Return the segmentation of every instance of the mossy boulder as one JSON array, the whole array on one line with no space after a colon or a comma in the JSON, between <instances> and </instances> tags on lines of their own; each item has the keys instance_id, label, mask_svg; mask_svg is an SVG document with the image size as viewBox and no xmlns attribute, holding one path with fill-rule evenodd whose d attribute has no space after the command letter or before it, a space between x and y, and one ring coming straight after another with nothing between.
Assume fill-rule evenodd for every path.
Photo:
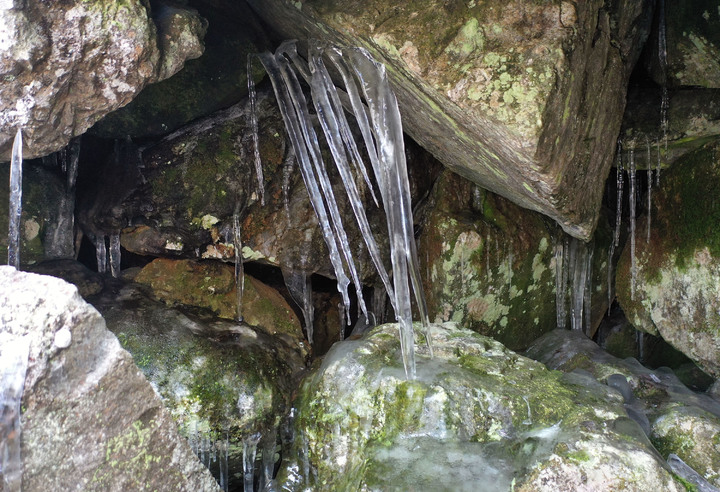
<instances>
[{"instance_id":1,"label":"mossy boulder","mask_svg":"<svg viewBox=\"0 0 720 492\"><path fill-rule=\"evenodd\" d=\"M385 66L398 98L406 132L452 170L483 187L501 195L522 206L550 215L571 235L589 240L597 220L602 190L611 162L625 101L625 87L649 27L649 2L617 3L608 8L605 2L522 2L518 1L448 2L425 0L399 3L370 0L345 2L322 0L252 0L248 2L268 24L289 39L315 38L342 46L363 46Z\"/></svg>"},{"instance_id":2,"label":"mossy boulder","mask_svg":"<svg viewBox=\"0 0 720 492\"><path fill-rule=\"evenodd\" d=\"M423 223L419 244L426 296L431 319L437 322L454 321L465 327L494 338L514 350L525 349L535 338L557 327L556 304L556 243L565 235L538 213L526 210L501 197L483 189L448 170L438 179L430 196L427 216ZM607 227L603 222L605 236L598 239L593 258L591 301L593 313L590 331L594 331L607 308L607 249L606 245Z\"/></svg>"},{"instance_id":3,"label":"mossy boulder","mask_svg":"<svg viewBox=\"0 0 720 492\"><path fill-rule=\"evenodd\" d=\"M290 408L290 395L304 366L304 353L282 336L271 336L262 330L213 318L201 318L177 311L147 297L137 287L130 284L105 291L91 300L103 315L110 330L115 334L162 399L176 423L181 434L192 444L195 451L208 457L207 462L218 475L218 461L226 452L230 481L242 480L243 441L255 435L274 435ZM209 453L215 453L212 461Z\"/></svg>"},{"instance_id":4,"label":"mossy boulder","mask_svg":"<svg viewBox=\"0 0 720 492\"><path fill-rule=\"evenodd\" d=\"M720 486L720 443L718 439L720 427L720 403L706 394L693 392L683 385L675 374L667 368L652 370L640 365L634 358L620 359L609 354L583 335L573 331L557 330L543 336L531 346L526 355L546 364L548 368L568 372L581 370L591 374L597 381L613 386L623 394L627 413L643 426L651 442L665 459L671 453L678 456L714 486Z\"/></svg>"},{"instance_id":5,"label":"mossy boulder","mask_svg":"<svg viewBox=\"0 0 720 492\"><path fill-rule=\"evenodd\" d=\"M648 56L646 62L649 72L658 84L666 83L672 87L691 87L720 88L720 13L715 2L711 0L694 0L685 2L665 2L657 5L664 5L664 21L660 28L666 36L666 67L662 63L658 55L658 32L656 28L648 43Z\"/></svg>"},{"instance_id":6,"label":"mossy boulder","mask_svg":"<svg viewBox=\"0 0 720 492\"><path fill-rule=\"evenodd\" d=\"M653 196L653 205L650 213L652 229L649 243L640 233L636 239L636 275L632 275L632 264L629 246L625 248L618 264L616 286L618 299L630 322L638 329L660 336L695 362L708 373L716 377L720 376L720 289L717 282L720 271L720 237L715 226L720 220L720 205L712 198L720 187L720 142L714 141L682 158L666 173L662 174L661 187ZM645 231L648 218L644 217L638 220L637 231Z\"/></svg>"},{"instance_id":7,"label":"mossy boulder","mask_svg":"<svg viewBox=\"0 0 720 492\"><path fill-rule=\"evenodd\" d=\"M61 202L65 197L65 185L59 176L41 166L35 165L25 165L23 172L22 202L23 206L20 228L20 259L22 264L27 265L39 262L46 258L46 249L50 249L53 240L52 233L58 226L60 220ZM7 264L7 258L9 214L9 184L10 164L0 164L0 263Z\"/></svg>"},{"instance_id":8,"label":"mossy boulder","mask_svg":"<svg viewBox=\"0 0 720 492\"><path fill-rule=\"evenodd\" d=\"M237 298L233 266L216 261L172 260L159 258L155 260L143 268L135 277L135 282L150 286L154 296L170 304L177 304L208 309L221 318L235 319L237 315ZM303 335L299 320L285 299L274 289L249 275L245 275L242 312L243 321L248 324L260 327L271 335L282 333L295 340L298 345L302 345Z\"/></svg>"},{"instance_id":9,"label":"mossy boulder","mask_svg":"<svg viewBox=\"0 0 720 492\"><path fill-rule=\"evenodd\" d=\"M408 381L404 375L396 324L378 326L359 340L334 345L318 369L303 382L296 405L296 459L288 459L279 477L286 490L299 490L308 487L324 490L476 490L479 484L493 490L568 490L582 485L595 490L680 490L650 446L642 438L642 431L626 416L620 395L589 378L549 371L541 364L511 352L496 341L450 323L432 326L434 359L428 357L421 339L416 340L418 379Z\"/></svg>"}]
</instances>

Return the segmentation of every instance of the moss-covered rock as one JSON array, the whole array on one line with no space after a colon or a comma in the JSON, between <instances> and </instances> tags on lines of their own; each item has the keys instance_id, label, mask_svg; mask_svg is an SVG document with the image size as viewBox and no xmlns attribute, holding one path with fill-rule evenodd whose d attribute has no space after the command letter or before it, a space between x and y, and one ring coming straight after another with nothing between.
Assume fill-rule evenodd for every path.
<instances>
[{"instance_id":1,"label":"moss-covered rock","mask_svg":"<svg viewBox=\"0 0 720 492\"><path fill-rule=\"evenodd\" d=\"M625 415L620 395L589 378L563 375L508 350L496 341L449 323L432 326L434 358L430 359L417 342L417 380L405 380L396 325L383 325L372 330L363 339L334 345L319 368L304 381L297 400L296 446L301 458L288 460L281 476L287 489L314 488L320 490L476 490L480 483L492 490L550 490L548 482L580 485L582 475L586 486L597 491L621 488L628 490L680 490L647 443L642 441L642 431Z\"/></svg>"},{"instance_id":2,"label":"moss-covered rock","mask_svg":"<svg viewBox=\"0 0 720 492\"><path fill-rule=\"evenodd\" d=\"M610 355L580 333L571 331L557 330L542 337L531 346L526 355L544 363L550 368L567 372L579 370L587 371L598 381L611 385L623 393L627 413L644 426L650 440L663 457L667 458L670 453L677 455L713 485L720 486L720 444L718 431L720 427L720 403L707 395L693 392L683 385L675 374L666 368L651 370L642 366L634 359L620 359Z\"/></svg>"},{"instance_id":3,"label":"moss-covered rock","mask_svg":"<svg viewBox=\"0 0 720 492\"><path fill-rule=\"evenodd\" d=\"M662 336L666 341L685 354L709 373L717 377L720 373L720 287L717 280L720 275L720 236L715 225L720 221L720 205L712 198L720 187L720 143L715 141L683 157L662 178L662 187L654 196L651 213L652 227L650 242L637 238L635 287L632 283L630 248L626 247L618 265L616 283L618 299L631 323L638 329ZM646 227L646 217L638 221L637 229L642 232Z\"/></svg>"},{"instance_id":4,"label":"moss-covered rock","mask_svg":"<svg viewBox=\"0 0 720 492\"><path fill-rule=\"evenodd\" d=\"M333 1L250 0L249 4L274 28L287 38L316 38L342 46L362 46L386 66L398 98L406 131L446 166L470 180L521 205L546 214L558 221L569 234L588 240L596 224L603 183L609 169L625 102L625 86L649 26L648 2L617 3L608 8L605 2L526 2L516 1L450 2L423 0L399 3L377 0Z\"/></svg>"},{"instance_id":5,"label":"moss-covered rock","mask_svg":"<svg viewBox=\"0 0 720 492\"><path fill-rule=\"evenodd\" d=\"M711 0L694 0L687 2L664 2L664 9L664 24L662 28L666 37L666 54L667 66L663 67L658 56L658 32L654 32L649 42L648 56L646 62L650 73L659 84L667 83L674 87L688 86L693 87L720 88L720 13L717 8L717 4Z\"/></svg>"},{"instance_id":6,"label":"moss-covered rock","mask_svg":"<svg viewBox=\"0 0 720 492\"><path fill-rule=\"evenodd\" d=\"M242 466L243 440L256 435L273 435L289 410L290 396L298 376L304 368L304 352L281 334L271 336L259 329L215 319L202 319L184 314L146 297L131 284L91 299L102 313L108 325L162 398L183 436L188 439L199 454L215 453L216 459L222 459L222 453L227 451L230 479L237 475L242 481ZM218 463L208 459L214 470Z\"/></svg>"},{"instance_id":7,"label":"moss-covered rock","mask_svg":"<svg viewBox=\"0 0 720 492\"><path fill-rule=\"evenodd\" d=\"M154 296L171 304L178 304L208 309L220 317L227 319L235 319L237 315L237 298L233 266L215 261L172 260L160 258L155 260L143 268L135 278L135 282L151 286ZM245 275L242 314L244 323L260 327L270 334L283 333L296 340L298 344L302 344L303 336L299 320L285 299L275 290L251 276Z\"/></svg>"},{"instance_id":8,"label":"moss-covered rock","mask_svg":"<svg viewBox=\"0 0 720 492\"><path fill-rule=\"evenodd\" d=\"M424 222L419 243L425 290L431 319L437 322L454 321L465 327L494 338L513 350L524 349L540 335L557 327L556 300L555 236L564 235L539 214L523 209L503 198L480 188L454 173L446 171L437 182L430 197L430 209ZM603 223L604 238L597 239L592 272L592 300L593 314L590 331L594 331L607 308L607 226Z\"/></svg>"}]
</instances>

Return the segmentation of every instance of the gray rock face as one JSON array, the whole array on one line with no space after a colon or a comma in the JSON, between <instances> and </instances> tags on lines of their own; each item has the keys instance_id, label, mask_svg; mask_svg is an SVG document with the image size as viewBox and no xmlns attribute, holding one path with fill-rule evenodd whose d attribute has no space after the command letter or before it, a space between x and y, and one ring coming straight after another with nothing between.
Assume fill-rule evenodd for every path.
<instances>
[{"instance_id":1,"label":"gray rock face","mask_svg":"<svg viewBox=\"0 0 720 492\"><path fill-rule=\"evenodd\" d=\"M72 137L81 134L104 115L128 103L147 84L167 78L179 70L186 59L200 56L203 50L202 39L206 27L204 21L191 11L167 7L159 9L156 25L153 21L148 3L142 0L132 0L120 3L108 0L56 2L27 2L20 0L7 0L0 4L0 113L0 161L8 160L13 135L19 126L23 129L25 158L44 156L64 147Z\"/></svg>"},{"instance_id":2,"label":"gray rock face","mask_svg":"<svg viewBox=\"0 0 720 492\"><path fill-rule=\"evenodd\" d=\"M55 278L19 272L3 265L0 269L0 335L5 339L25 337L31 345L22 404L22 488L29 491L47 490L49 483L56 490L81 491L171 490L202 491L219 490L212 477L196 458L187 444L178 434L171 417L150 385L114 336L107 329L99 313L80 298L75 287Z\"/></svg>"},{"instance_id":3,"label":"gray rock face","mask_svg":"<svg viewBox=\"0 0 720 492\"><path fill-rule=\"evenodd\" d=\"M342 46L362 46L386 66L398 98L406 131L451 170L514 202L552 217L571 235L587 240L595 227L604 183L622 118L627 80L648 30L649 2L617 3L608 11L603 1L573 2L442 2L433 0L405 3L360 0L349 2L270 0L250 0L250 5L283 36L302 40L312 37Z\"/></svg>"},{"instance_id":4,"label":"gray rock face","mask_svg":"<svg viewBox=\"0 0 720 492\"><path fill-rule=\"evenodd\" d=\"M305 381L297 397L296 442L300 458L296 461L288 460L280 479L285 490L425 490L502 490L530 491L547 490L682 490L671 477L637 425L626 416L621 395L591 378L549 371L539 363L513 353L491 339L449 323L433 326L434 359L430 359L420 348L423 340L416 340L418 379L409 381L404 378L396 325L383 325L368 333L363 339L334 345L319 368Z\"/></svg>"}]
</instances>

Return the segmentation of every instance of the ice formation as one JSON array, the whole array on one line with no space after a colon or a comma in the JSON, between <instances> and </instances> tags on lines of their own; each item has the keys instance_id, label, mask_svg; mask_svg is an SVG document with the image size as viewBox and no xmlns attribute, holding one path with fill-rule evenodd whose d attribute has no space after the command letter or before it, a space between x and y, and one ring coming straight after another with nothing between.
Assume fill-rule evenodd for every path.
<instances>
[{"instance_id":1,"label":"ice formation","mask_svg":"<svg viewBox=\"0 0 720 492\"><path fill-rule=\"evenodd\" d=\"M571 329L582 331L587 334L590 330L592 263L594 251L594 242L585 243L578 239L566 235L555 245L557 328L566 329L569 313Z\"/></svg>"},{"instance_id":2,"label":"ice formation","mask_svg":"<svg viewBox=\"0 0 720 492\"><path fill-rule=\"evenodd\" d=\"M307 81L319 122L344 186L349 201L371 258L389 296L401 329L400 337L406 374L410 379L415 377L414 345L410 295L411 284L424 326L429 330L429 322L422 286L413 229L411 206L400 113L383 65L376 62L365 49L358 48L342 49L323 46L311 40L307 62L299 56L294 42L285 42L272 54L267 52L257 55L269 75L304 180L329 250L345 312L349 312L350 303L348 289L351 278L356 290L359 307L369 324L369 314L362 295L362 287L325 164L322 158L318 137L298 75ZM353 173L358 171L375 198L372 184L361 158L339 95L326 67L325 55L342 79L348 100L346 104L360 130L386 214L391 245L392 281L382 262L379 249L370 228Z\"/></svg>"},{"instance_id":3,"label":"ice formation","mask_svg":"<svg viewBox=\"0 0 720 492\"><path fill-rule=\"evenodd\" d=\"M10 176L9 216L8 249L8 264L18 269L20 268L20 234L22 206L22 167L23 163L22 152L22 134L21 129L18 129L13 144L11 158Z\"/></svg>"},{"instance_id":4,"label":"ice formation","mask_svg":"<svg viewBox=\"0 0 720 492\"><path fill-rule=\"evenodd\" d=\"M4 478L3 490L10 492L20 492L22 483L21 426L21 402L28 362L30 343L29 336L18 337L4 333L0 347L0 470Z\"/></svg>"}]
</instances>

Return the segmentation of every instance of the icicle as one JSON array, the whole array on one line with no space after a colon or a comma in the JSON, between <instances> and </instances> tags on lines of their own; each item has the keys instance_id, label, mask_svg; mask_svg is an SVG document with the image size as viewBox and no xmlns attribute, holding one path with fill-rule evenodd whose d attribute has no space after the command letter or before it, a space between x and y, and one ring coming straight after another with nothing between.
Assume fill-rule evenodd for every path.
<instances>
[{"instance_id":1,"label":"icicle","mask_svg":"<svg viewBox=\"0 0 720 492\"><path fill-rule=\"evenodd\" d=\"M248 96L250 109L250 121L253 144L254 159L256 174L258 185L257 189L261 205L265 206L264 193L264 181L261 158L259 148L259 140L258 119L256 107L257 105L257 96L252 71L252 58L257 55L249 54L247 61Z\"/></svg>"},{"instance_id":2,"label":"icicle","mask_svg":"<svg viewBox=\"0 0 720 492\"><path fill-rule=\"evenodd\" d=\"M246 437L243 440L243 466L244 490L252 492L254 489L254 469L257 447L261 437L260 432Z\"/></svg>"},{"instance_id":3,"label":"icicle","mask_svg":"<svg viewBox=\"0 0 720 492\"><path fill-rule=\"evenodd\" d=\"M622 220L623 196L624 174L622 155L622 141L618 141L618 145L616 157L617 161L616 166L616 210L615 227L612 241L610 245L608 257L608 314L612 303L614 295L613 260L616 249L619 245L619 241L620 237Z\"/></svg>"},{"instance_id":4,"label":"icicle","mask_svg":"<svg viewBox=\"0 0 720 492\"><path fill-rule=\"evenodd\" d=\"M638 348L638 360L641 364L644 363L644 350L645 332L640 330L636 330L636 341Z\"/></svg>"},{"instance_id":5,"label":"icicle","mask_svg":"<svg viewBox=\"0 0 720 492\"><path fill-rule=\"evenodd\" d=\"M275 451L277 440L277 430L273 427L263 437L260 444L262 456L262 472L261 481L259 489L260 491L270 490L272 485L275 462Z\"/></svg>"},{"instance_id":6,"label":"icicle","mask_svg":"<svg viewBox=\"0 0 720 492\"><path fill-rule=\"evenodd\" d=\"M636 199L636 167L634 157L634 152L631 148L629 159L629 179L630 183L629 194L629 200L630 230L631 266L630 270L631 276L631 300L634 300L634 296L637 272L636 269L636 256L635 251L636 243L635 239L636 225L635 211Z\"/></svg>"},{"instance_id":7,"label":"icicle","mask_svg":"<svg viewBox=\"0 0 720 492\"><path fill-rule=\"evenodd\" d=\"M100 273L107 273L108 267L108 261L106 244L104 235L102 235L93 238L95 245L96 249L96 253L97 271Z\"/></svg>"},{"instance_id":8,"label":"icicle","mask_svg":"<svg viewBox=\"0 0 720 492\"><path fill-rule=\"evenodd\" d=\"M8 265L14 266L16 269L20 269L20 243L22 204L22 167L23 163L22 150L22 134L21 129L18 129L13 144L11 158L10 177L9 188L10 192L9 199L9 221L8 244Z\"/></svg>"},{"instance_id":9,"label":"icicle","mask_svg":"<svg viewBox=\"0 0 720 492\"><path fill-rule=\"evenodd\" d=\"M586 272L585 277L583 300L584 314L584 319L583 330L586 335L591 335L592 325L592 267L594 252L594 239L589 243L584 245L586 262L584 266Z\"/></svg>"},{"instance_id":10,"label":"icicle","mask_svg":"<svg viewBox=\"0 0 720 492\"><path fill-rule=\"evenodd\" d=\"M655 179L655 184L658 188L660 184L661 160L661 156L660 143L659 141L656 142L657 146L657 161Z\"/></svg>"},{"instance_id":11,"label":"icicle","mask_svg":"<svg viewBox=\"0 0 720 492\"><path fill-rule=\"evenodd\" d=\"M120 234L116 233L109 236L109 251L110 267L111 275L115 278L119 277L121 269L121 253Z\"/></svg>"},{"instance_id":12,"label":"icicle","mask_svg":"<svg viewBox=\"0 0 720 492\"><path fill-rule=\"evenodd\" d=\"M350 301L347 289L350 281L345 272L342 259L322 194L314 173L314 167L320 167L321 158L316 136L309 123L309 116L304 96L295 75L287 66L287 62L280 56L273 56L269 52L258 55L265 68L271 81L287 131L299 161L301 173L305 182L311 202L318 218L324 238L329 250L330 258L337 280L337 287L345 304L349 309Z\"/></svg>"},{"instance_id":13,"label":"icicle","mask_svg":"<svg viewBox=\"0 0 720 492\"><path fill-rule=\"evenodd\" d=\"M485 246L484 244L485 249L486 271L486 280L489 284L491 278L490 255L490 236L488 233L486 236Z\"/></svg>"},{"instance_id":14,"label":"icicle","mask_svg":"<svg viewBox=\"0 0 720 492\"><path fill-rule=\"evenodd\" d=\"M338 317L340 321L338 340L342 342L345 338L345 332L346 328L350 323L350 314L343 303L338 303L337 308L338 306Z\"/></svg>"},{"instance_id":15,"label":"icicle","mask_svg":"<svg viewBox=\"0 0 720 492\"><path fill-rule=\"evenodd\" d=\"M22 478L23 470L21 450L21 403L29 357L30 340L29 336L18 337L10 336L9 341L6 337L0 345L0 469L4 478L4 485L3 489L9 492L20 492L22 488Z\"/></svg>"},{"instance_id":16,"label":"icicle","mask_svg":"<svg viewBox=\"0 0 720 492\"><path fill-rule=\"evenodd\" d=\"M650 243L651 229L651 210L652 180L652 171L651 154L651 150L650 141L646 135L647 153L647 219L646 242L648 244Z\"/></svg>"},{"instance_id":17,"label":"icicle","mask_svg":"<svg viewBox=\"0 0 720 492\"><path fill-rule=\"evenodd\" d=\"M527 415L528 413L527 419L523 421L524 426L525 425L532 425L532 418L530 405L527 396L522 397L526 404L527 408Z\"/></svg>"},{"instance_id":18,"label":"icicle","mask_svg":"<svg viewBox=\"0 0 720 492\"><path fill-rule=\"evenodd\" d=\"M287 150L287 153L283 163L283 179L282 183L283 199L284 208L288 219L290 214L289 201L290 182L296 158L294 147L290 146Z\"/></svg>"},{"instance_id":19,"label":"icicle","mask_svg":"<svg viewBox=\"0 0 720 492\"><path fill-rule=\"evenodd\" d=\"M290 270L285 268L281 269L285 284L292 298L302 311L306 329L306 333L309 343L313 345L314 325L314 309L312 297L312 288L311 275L301 271Z\"/></svg>"},{"instance_id":20,"label":"icicle","mask_svg":"<svg viewBox=\"0 0 720 492\"><path fill-rule=\"evenodd\" d=\"M661 73L660 75L662 88L661 105L661 129L665 145L665 149L667 152L668 136L668 119L669 99L667 87L667 44L666 33L665 10L665 0L659 0L657 5L658 11L658 61Z\"/></svg>"},{"instance_id":21,"label":"icicle","mask_svg":"<svg viewBox=\"0 0 720 492\"><path fill-rule=\"evenodd\" d=\"M230 446L229 441L229 435L226 430L226 435L225 440L222 444L222 447L220 451L219 470L220 486L224 492L228 492L229 486L229 450Z\"/></svg>"},{"instance_id":22,"label":"icicle","mask_svg":"<svg viewBox=\"0 0 720 492\"><path fill-rule=\"evenodd\" d=\"M567 321L567 306L566 301L569 272L569 261L568 257L569 245L569 240L567 236L563 236L563 239L558 241L555 246L556 274L556 299L557 327L565 330Z\"/></svg>"},{"instance_id":23,"label":"icicle","mask_svg":"<svg viewBox=\"0 0 720 492\"><path fill-rule=\"evenodd\" d=\"M239 220L239 208L237 205L233 217L233 243L235 255L235 275L236 297L236 319L239 323L243 321L243 315L244 277L244 265L242 255L242 251L241 232Z\"/></svg>"},{"instance_id":24,"label":"icicle","mask_svg":"<svg viewBox=\"0 0 720 492\"><path fill-rule=\"evenodd\" d=\"M572 270L572 285L570 290L571 300L570 309L571 307L571 329L576 330L582 330L583 314L583 306L585 290L585 285L587 273L585 257L585 248L581 241L575 238L571 238L570 243L569 266Z\"/></svg>"}]
</instances>

